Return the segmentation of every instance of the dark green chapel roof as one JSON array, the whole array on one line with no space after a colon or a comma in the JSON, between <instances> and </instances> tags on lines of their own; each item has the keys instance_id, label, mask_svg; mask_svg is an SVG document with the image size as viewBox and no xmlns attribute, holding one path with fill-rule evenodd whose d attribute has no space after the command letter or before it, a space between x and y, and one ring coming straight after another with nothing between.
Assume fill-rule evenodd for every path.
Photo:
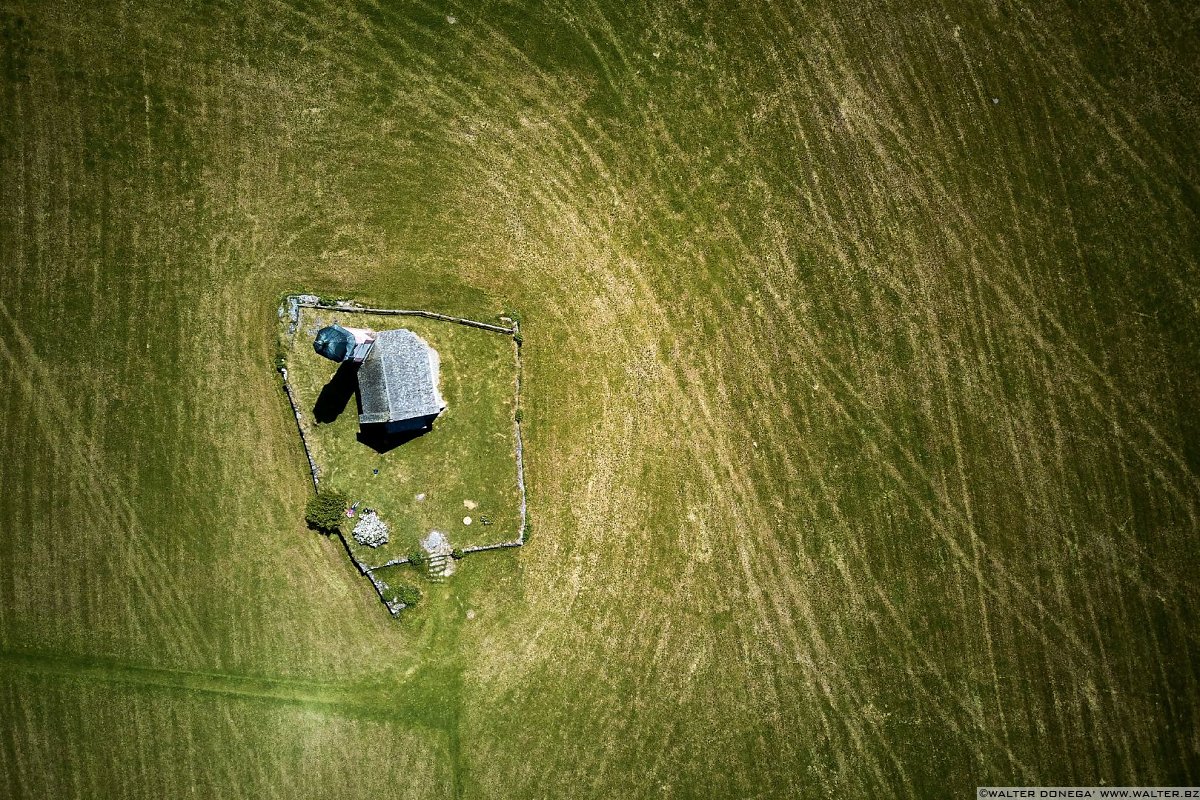
<instances>
[{"instance_id":1,"label":"dark green chapel roof","mask_svg":"<svg viewBox=\"0 0 1200 800\"><path fill-rule=\"evenodd\" d=\"M314 349L320 355L336 362L341 362L346 360L355 347L355 337L350 331L335 323L319 330L314 341Z\"/></svg>"}]
</instances>

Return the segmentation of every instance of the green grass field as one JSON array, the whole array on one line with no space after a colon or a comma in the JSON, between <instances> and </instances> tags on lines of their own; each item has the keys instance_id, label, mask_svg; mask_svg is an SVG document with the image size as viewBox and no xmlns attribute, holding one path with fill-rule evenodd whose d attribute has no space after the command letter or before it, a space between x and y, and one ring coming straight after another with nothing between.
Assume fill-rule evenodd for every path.
<instances>
[{"instance_id":1,"label":"green grass field","mask_svg":"<svg viewBox=\"0 0 1200 800\"><path fill-rule=\"evenodd\" d=\"M389 543L375 548L361 546L348 536L347 543L364 564L376 566L407 556L434 529L446 534L454 548L496 544L516 540L521 528L515 447L516 367L513 337L451 322L415 317L385 317L302 308L294 336L287 335L288 322L281 323L284 358L310 450L320 470L321 488L333 487L365 509L374 509L391 527ZM430 432L385 451L360 441L353 382L337 378L339 366L315 353L312 344L318 329L334 322L348 326L367 326L379 330L405 328L419 335L440 354L440 388L447 405ZM347 521L343 528L348 535L355 521Z\"/></svg>"},{"instance_id":2,"label":"green grass field","mask_svg":"<svg viewBox=\"0 0 1200 800\"><path fill-rule=\"evenodd\" d=\"M0 0L0 629L0 795L7 797L970 797L983 784L1200 783L1200 144L1197 139L1200 16L1189 4L615 3L77 3ZM521 311L526 473L534 532L526 548L474 557L394 622L335 543L304 529L308 469L273 365L277 298L294 290L475 317Z\"/></svg>"}]
</instances>

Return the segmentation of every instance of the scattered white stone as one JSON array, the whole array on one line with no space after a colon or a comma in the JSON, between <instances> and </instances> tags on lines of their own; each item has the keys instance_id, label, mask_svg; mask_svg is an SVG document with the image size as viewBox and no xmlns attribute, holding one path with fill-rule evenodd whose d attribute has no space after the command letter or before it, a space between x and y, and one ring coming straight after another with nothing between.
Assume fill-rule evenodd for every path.
<instances>
[{"instance_id":1,"label":"scattered white stone","mask_svg":"<svg viewBox=\"0 0 1200 800\"><path fill-rule=\"evenodd\" d=\"M466 620L472 620L475 618L476 614L473 609L469 609L466 613Z\"/></svg>"},{"instance_id":2,"label":"scattered white stone","mask_svg":"<svg viewBox=\"0 0 1200 800\"><path fill-rule=\"evenodd\" d=\"M439 531L433 530L421 543L422 548L431 553L431 554L448 547L448 541L445 535Z\"/></svg>"},{"instance_id":3,"label":"scattered white stone","mask_svg":"<svg viewBox=\"0 0 1200 800\"><path fill-rule=\"evenodd\" d=\"M446 17L447 22L452 25L456 24L458 22L457 17L450 15Z\"/></svg>"},{"instance_id":4,"label":"scattered white stone","mask_svg":"<svg viewBox=\"0 0 1200 800\"><path fill-rule=\"evenodd\" d=\"M389 527L372 509L363 513L353 530L353 538L361 545L368 546L373 548L385 544L389 541Z\"/></svg>"},{"instance_id":5,"label":"scattered white stone","mask_svg":"<svg viewBox=\"0 0 1200 800\"><path fill-rule=\"evenodd\" d=\"M471 525L472 523L472 518L469 516L465 516L463 519L463 524L467 526Z\"/></svg>"},{"instance_id":6,"label":"scattered white stone","mask_svg":"<svg viewBox=\"0 0 1200 800\"><path fill-rule=\"evenodd\" d=\"M423 493L418 493L415 497L415 498L418 502L423 501L426 497L426 493L422 492Z\"/></svg>"},{"instance_id":7,"label":"scattered white stone","mask_svg":"<svg viewBox=\"0 0 1200 800\"><path fill-rule=\"evenodd\" d=\"M477 504L474 500L464 499L463 502L464 507L470 510L474 510L477 506Z\"/></svg>"}]
</instances>

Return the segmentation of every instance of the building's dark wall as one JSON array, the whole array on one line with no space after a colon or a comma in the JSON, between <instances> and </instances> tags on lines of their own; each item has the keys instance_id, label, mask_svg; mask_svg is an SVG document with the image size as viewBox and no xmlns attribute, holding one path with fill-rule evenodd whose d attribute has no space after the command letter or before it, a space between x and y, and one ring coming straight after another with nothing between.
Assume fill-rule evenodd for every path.
<instances>
[{"instance_id":1,"label":"building's dark wall","mask_svg":"<svg viewBox=\"0 0 1200 800\"><path fill-rule=\"evenodd\" d=\"M364 431L369 428L376 427L380 428L386 433L391 434L425 430L432 427L433 423L437 416L437 414L413 418L406 420L375 425L363 425Z\"/></svg>"}]
</instances>

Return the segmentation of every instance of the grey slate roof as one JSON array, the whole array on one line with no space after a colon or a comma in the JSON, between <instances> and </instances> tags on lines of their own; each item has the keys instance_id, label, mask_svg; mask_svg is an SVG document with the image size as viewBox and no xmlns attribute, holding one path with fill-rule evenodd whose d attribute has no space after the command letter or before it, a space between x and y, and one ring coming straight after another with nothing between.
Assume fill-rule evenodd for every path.
<instances>
[{"instance_id":1,"label":"grey slate roof","mask_svg":"<svg viewBox=\"0 0 1200 800\"><path fill-rule=\"evenodd\" d=\"M441 412L446 405L438 389L439 358L436 352L421 338L412 332L404 329L381 331L358 372L359 393L361 406L360 424L387 423L435 415Z\"/></svg>"}]
</instances>

